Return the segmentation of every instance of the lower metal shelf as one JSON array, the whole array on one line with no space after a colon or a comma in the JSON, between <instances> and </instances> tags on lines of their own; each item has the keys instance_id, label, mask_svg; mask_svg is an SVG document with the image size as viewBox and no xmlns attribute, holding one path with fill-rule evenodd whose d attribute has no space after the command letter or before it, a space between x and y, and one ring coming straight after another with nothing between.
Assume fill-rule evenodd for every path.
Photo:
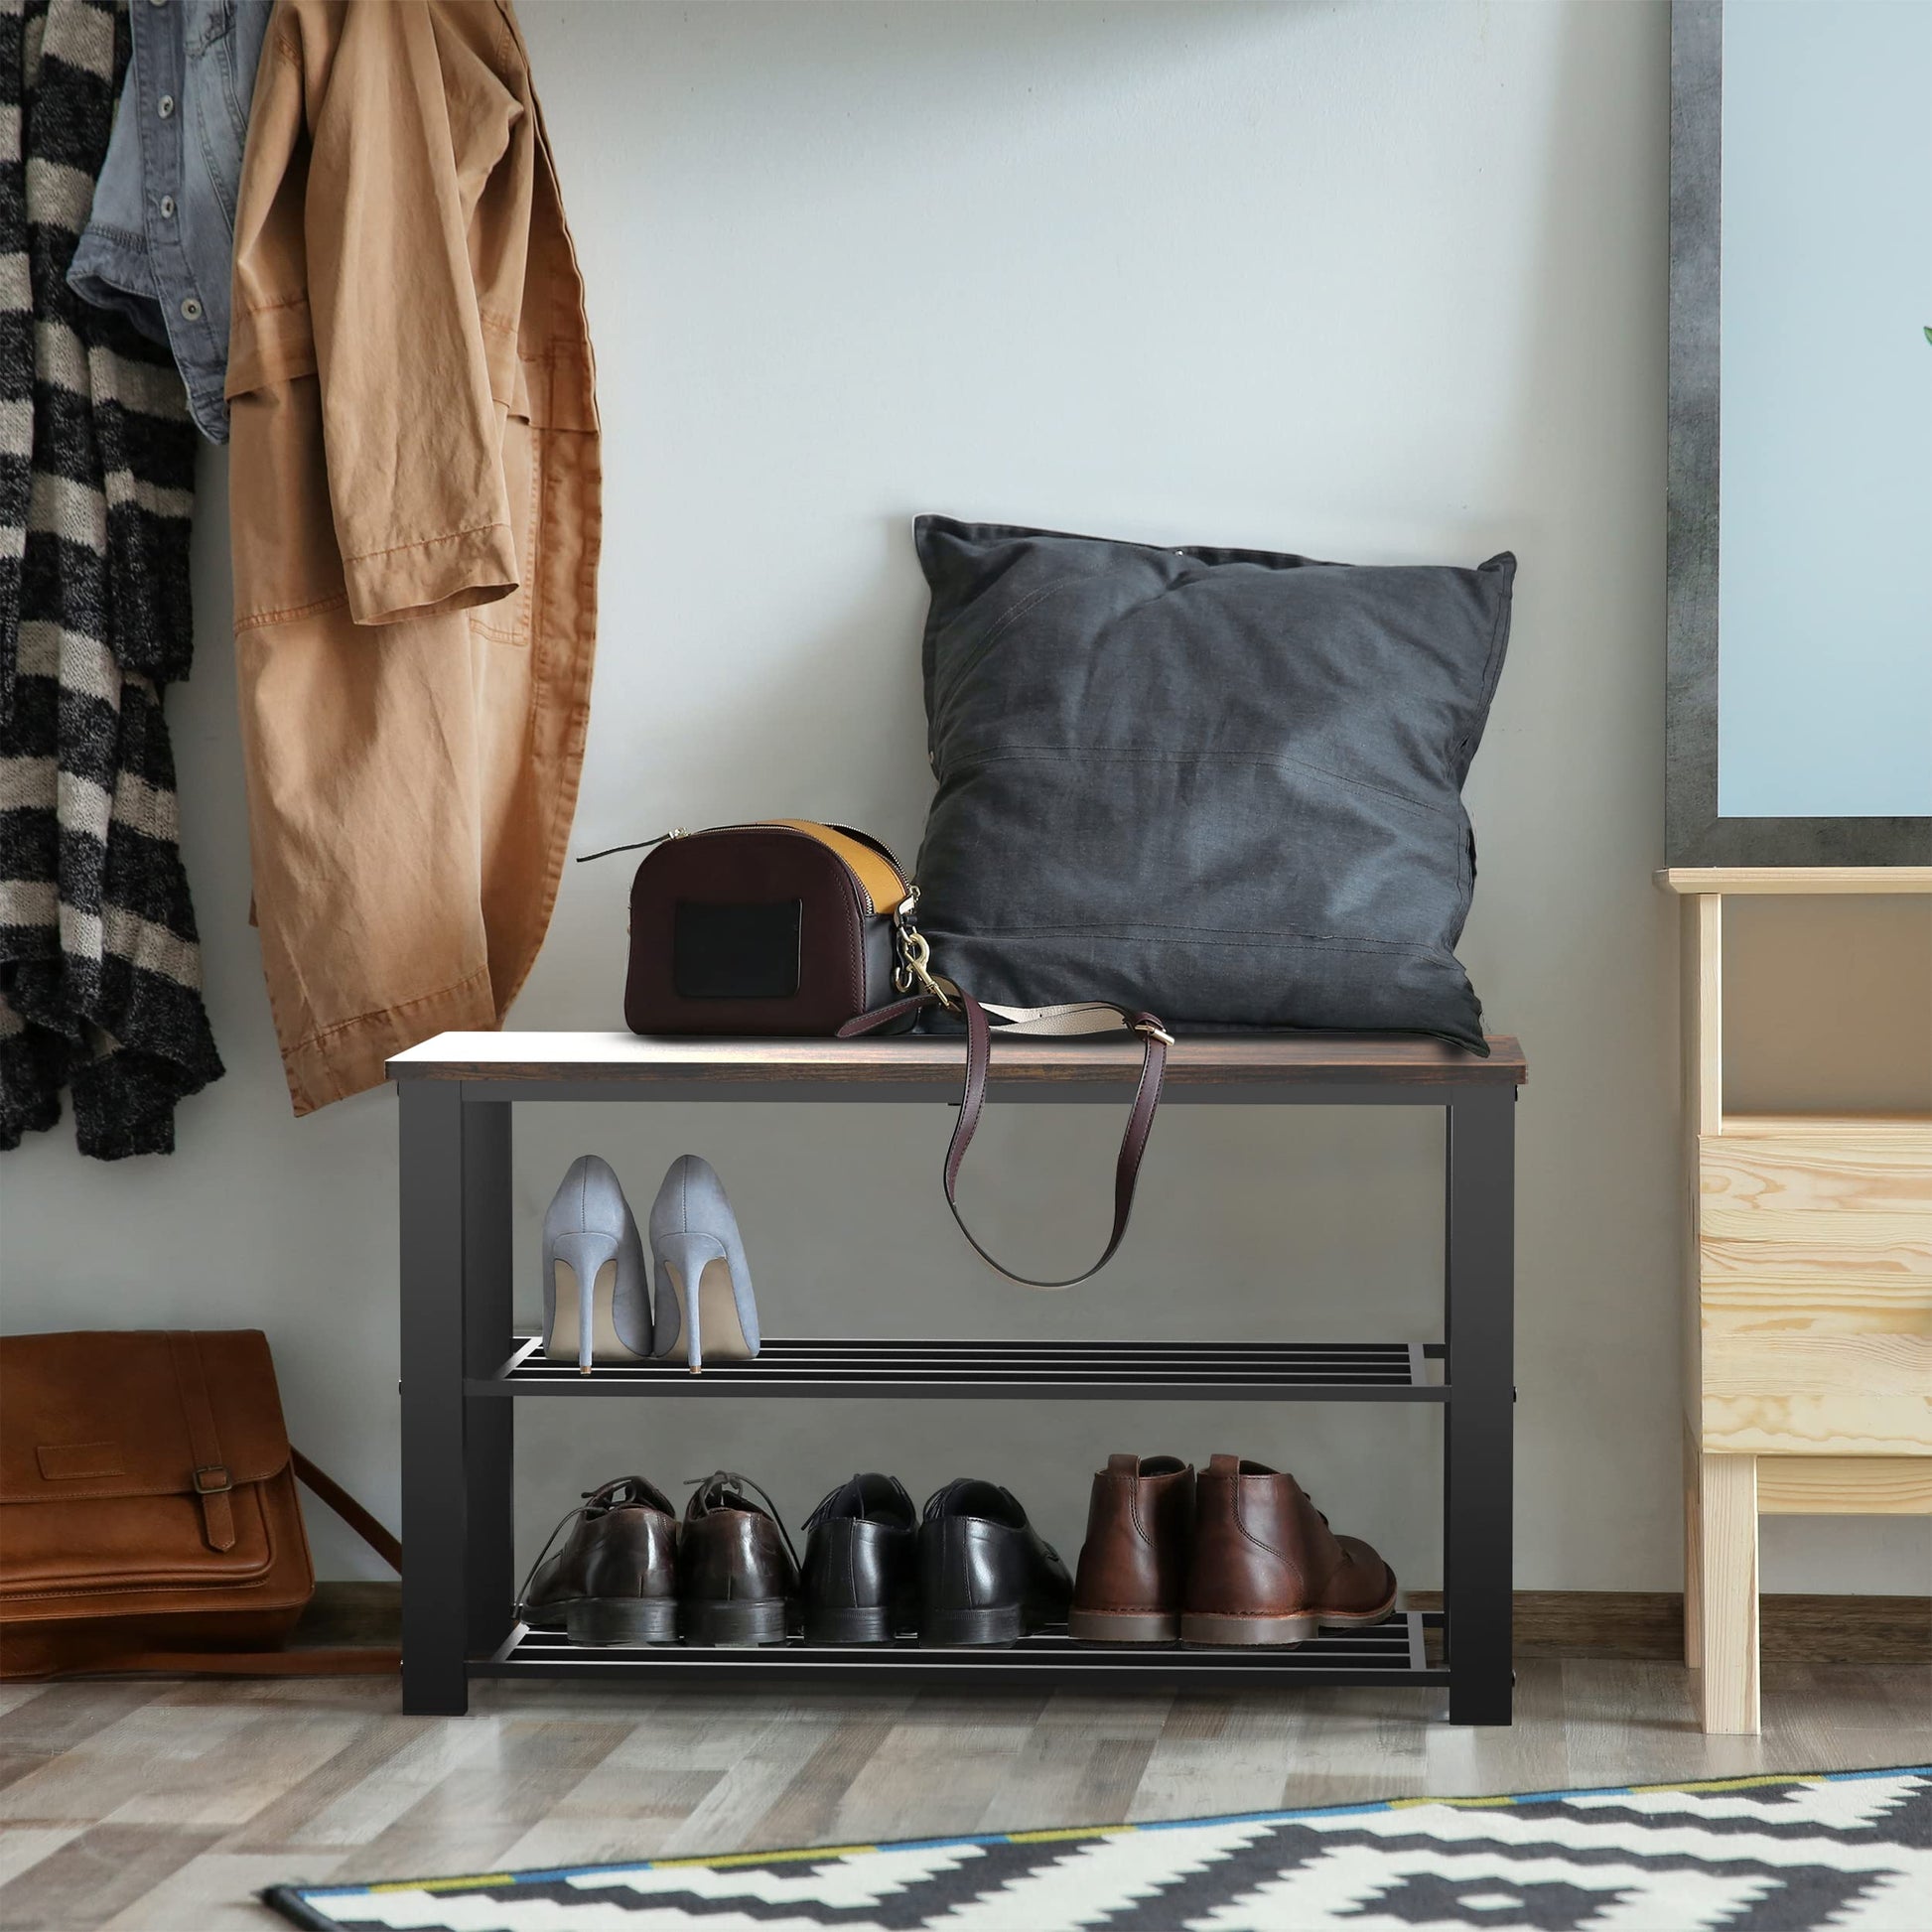
<instances>
[{"instance_id":1,"label":"lower metal shelf","mask_svg":"<svg viewBox=\"0 0 1932 1932\"><path fill-rule=\"evenodd\" d=\"M535 1336L524 1338L493 1375L471 1377L465 1387L470 1397L794 1396L1135 1398L1447 1402L1450 1391L1442 1377L1444 1345L1420 1342L1292 1342L1276 1340L1009 1340L768 1337L756 1361L711 1363L694 1375L677 1359L599 1364L587 1375L573 1361L548 1359Z\"/></svg>"},{"instance_id":2,"label":"lower metal shelf","mask_svg":"<svg viewBox=\"0 0 1932 1932\"><path fill-rule=\"evenodd\" d=\"M1430 1661L1426 1632L1441 1632L1443 1613L1409 1611L1365 1631L1327 1634L1291 1649L1077 1644L1061 1630L1043 1632L1006 1648L925 1647L908 1637L888 1644L845 1647L810 1645L799 1639L755 1648L576 1645L560 1634L518 1625L494 1656L468 1664L471 1678L579 1678L700 1685L728 1681L881 1681L894 1679L1011 1687L1045 1683L1143 1685L1165 1681L1204 1688L1251 1686L1272 1681L1357 1685L1443 1686L1450 1682L1448 1666Z\"/></svg>"}]
</instances>

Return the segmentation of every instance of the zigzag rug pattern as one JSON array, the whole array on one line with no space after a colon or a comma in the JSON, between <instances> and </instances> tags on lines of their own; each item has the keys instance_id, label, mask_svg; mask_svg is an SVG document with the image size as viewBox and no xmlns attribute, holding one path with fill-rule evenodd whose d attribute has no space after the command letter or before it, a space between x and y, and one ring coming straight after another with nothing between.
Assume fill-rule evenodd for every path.
<instances>
[{"instance_id":1,"label":"zigzag rug pattern","mask_svg":"<svg viewBox=\"0 0 1932 1932\"><path fill-rule=\"evenodd\" d=\"M1474 1926L1528 1932L1920 1932L1932 1919L1932 1767L1452 1800L1418 1800L1165 1823L774 1852L373 1884L272 1887L263 1900L313 1932L1427 1932Z\"/></svg>"}]
</instances>

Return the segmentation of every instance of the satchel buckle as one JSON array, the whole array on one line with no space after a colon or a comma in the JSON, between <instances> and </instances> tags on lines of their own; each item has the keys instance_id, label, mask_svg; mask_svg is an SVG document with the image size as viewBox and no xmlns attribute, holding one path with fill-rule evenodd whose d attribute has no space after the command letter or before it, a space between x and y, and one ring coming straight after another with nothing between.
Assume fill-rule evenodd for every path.
<instances>
[{"instance_id":1,"label":"satchel buckle","mask_svg":"<svg viewBox=\"0 0 1932 1932\"><path fill-rule=\"evenodd\" d=\"M192 1478L195 1493L204 1496L229 1493L233 1486L229 1470L224 1464L198 1465L193 1471Z\"/></svg>"},{"instance_id":2,"label":"satchel buckle","mask_svg":"<svg viewBox=\"0 0 1932 1932\"><path fill-rule=\"evenodd\" d=\"M1169 1046L1175 1045L1174 1037L1152 1016L1142 1016L1132 1021L1132 1031L1145 1038L1159 1041Z\"/></svg>"}]
</instances>

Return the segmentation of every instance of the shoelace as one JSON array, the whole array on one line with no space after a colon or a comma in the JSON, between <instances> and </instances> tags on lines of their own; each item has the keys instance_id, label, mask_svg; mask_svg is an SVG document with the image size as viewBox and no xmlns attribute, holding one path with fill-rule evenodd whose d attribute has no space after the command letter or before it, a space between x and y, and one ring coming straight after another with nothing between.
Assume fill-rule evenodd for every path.
<instances>
[{"instance_id":1,"label":"shoelace","mask_svg":"<svg viewBox=\"0 0 1932 1932\"><path fill-rule=\"evenodd\" d=\"M718 1470L706 1476L685 1479L686 1486L698 1489L698 1500L709 1507L711 1492L731 1487L754 1493L763 1503L765 1511L777 1529L795 1570L802 1569L775 1502L759 1484L736 1471Z\"/></svg>"}]
</instances>

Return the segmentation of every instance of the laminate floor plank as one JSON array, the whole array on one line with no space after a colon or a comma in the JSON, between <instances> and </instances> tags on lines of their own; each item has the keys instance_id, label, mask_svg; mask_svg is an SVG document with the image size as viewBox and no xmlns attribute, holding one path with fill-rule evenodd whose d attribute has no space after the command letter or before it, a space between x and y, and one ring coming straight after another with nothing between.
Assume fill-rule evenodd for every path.
<instances>
[{"instance_id":1,"label":"laminate floor plank","mask_svg":"<svg viewBox=\"0 0 1932 1932\"><path fill-rule=\"evenodd\" d=\"M1035 1724L977 1830L1022 1830L1041 1816L1125 1821L1173 1703L1173 1693L1155 1691L1137 1697L1064 1691L1055 1694Z\"/></svg>"},{"instance_id":2,"label":"laminate floor plank","mask_svg":"<svg viewBox=\"0 0 1932 1932\"><path fill-rule=\"evenodd\" d=\"M717 1770L685 1772L658 1771L633 1787L628 1811L618 1801L595 1809L585 1803L581 1791L535 1825L507 1850L503 1863L515 1868L545 1868L573 1864L614 1863L660 1855L675 1830L707 1799L725 1775Z\"/></svg>"},{"instance_id":3,"label":"laminate floor plank","mask_svg":"<svg viewBox=\"0 0 1932 1932\"><path fill-rule=\"evenodd\" d=\"M0 1887L5 1885L81 1833L86 1827L80 1824L39 1826L17 1825L0 1826Z\"/></svg>"},{"instance_id":4,"label":"laminate floor plank","mask_svg":"<svg viewBox=\"0 0 1932 1932\"><path fill-rule=\"evenodd\" d=\"M446 1779L472 1765L489 1766L497 1756L501 1720L486 1718L476 1726L369 1713L365 1746L351 1745L350 1781L306 1820L259 1815L238 1838L243 1849L259 1848L272 1828L288 1842L303 1846L366 1846L436 1791ZM326 1778L331 1767L323 1765L317 1775Z\"/></svg>"},{"instance_id":5,"label":"laminate floor plank","mask_svg":"<svg viewBox=\"0 0 1932 1932\"><path fill-rule=\"evenodd\" d=\"M1282 1710L1276 1787L1266 1806L1276 1808L1368 1802L1428 1778L1428 1752L1441 1726L1416 1722L1413 1693L1354 1694L1336 1690L1318 1690L1302 1707Z\"/></svg>"},{"instance_id":6,"label":"laminate floor plank","mask_svg":"<svg viewBox=\"0 0 1932 1932\"><path fill-rule=\"evenodd\" d=\"M953 1690L922 1692L885 1737L879 1750L848 1787L841 1835L854 1842L978 1832L1050 1700L1050 1693L993 1694L978 1698Z\"/></svg>"},{"instance_id":7,"label":"laminate floor plank","mask_svg":"<svg viewBox=\"0 0 1932 1932\"><path fill-rule=\"evenodd\" d=\"M70 1683L10 1685L0 1689L20 1693L0 1707L0 1789L39 1768L41 1764L78 1746L131 1712L161 1697L169 1687L159 1682L110 1681L86 1685Z\"/></svg>"},{"instance_id":8,"label":"laminate floor plank","mask_svg":"<svg viewBox=\"0 0 1932 1932\"><path fill-rule=\"evenodd\" d=\"M334 1711L312 1715L306 1722L291 1724L284 1712L257 1708L252 1721L237 1726L216 1748L174 1762L167 1776L125 1800L111 1816L114 1823L235 1830L248 1826L279 1794L303 1783L352 1740L362 1724L352 1713ZM90 1746L97 1756L108 1747L100 1738ZM151 1719L156 1707L147 1707L143 1715ZM143 1726L152 1736L153 1723Z\"/></svg>"},{"instance_id":9,"label":"laminate floor plank","mask_svg":"<svg viewBox=\"0 0 1932 1932\"><path fill-rule=\"evenodd\" d=\"M124 1909L145 1899L179 1869L214 1843L217 1834L153 1826L101 1823L79 1832L0 1889L0 1924L10 1932L95 1932Z\"/></svg>"},{"instance_id":10,"label":"laminate floor plank","mask_svg":"<svg viewBox=\"0 0 1932 1932\"><path fill-rule=\"evenodd\" d=\"M165 1695L114 1709L109 1720L65 1749L40 1758L34 1767L0 1790L0 1820L89 1818L112 1823L123 1805L136 1805L192 1776L197 1760L208 1763L218 1781L229 1741L258 1720L254 1705L240 1700L184 1710L172 1707ZM82 1687L72 1684L62 1689L76 1694Z\"/></svg>"},{"instance_id":11,"label":"laminate floor plank","mask_svg":"<svg viewBox=\"0 0 1932 1932\"><path fill-rule=\"evenodd\" d=\"M1043 1829L1441 1793L1460 1795L1932 1762L1932 1668L1765 1664L1761 1737L1707 1737L1697 1726L1691 1674L1670 1662L1527 1658L1520 1667L1514 1726L1463 1730L1443 1724L1441 1694L1392 1688L1228 1694L871 1690L799 1694L479 1685L469 1719L403 1718L391 1680L113 1682L37 1687L0 1711L0 1751L17 1772L0 1793L0 1925L17 1932L270 1932L249 1894L267 1882L390 1877L991 1830Z\"/></svg>"},{"instance_id":12,"label":"laminate floor plank","mask_svg":"<svg viewBox=\"0 0 1932 1932\"><path fill-rule=\"evenodd\" d=\"M846 1800L852 1785L890 1735L897 1715L876 1707L857 1711L837 1723L747 1835L753 1843L772 1847L837 1841L844 1836Z\"/></svg>"},{"instance_id":13,"label":"laminate floor plank","mask_svg":"<svg viewBox=\"0 0 1932 1932\"><path fill-rule=\"evenodd\" d=\"M817 1694L794 1707L774 1699L726 1701L680 1692L648 1709L626 1713L626 1733L610 1754L512 1848L507 1861L519 1865L617 1862L629 1858L672 1855L691 1838L733 1829L733 1820L768 1812L811 1768L845 1725L867 1725L870 1712L897 1713L909 1702L909 1694L844 1699ZM735 1843L765 1842L754 1824L739 1826ZM803 1726L775 1739L769 1733L773 1725Z\"/></svg>"},{"instance_id":14,"label":"laminate floor plank","mask_svg":"<svg viewBox=\"0 0 1932 1932\"><path fill-rule=\"evenodd\" d=\"M332 1877L343 1854L307 1855L293 1870L287 1854L208 1851L189 1861L153 1889L98 1925L97 1932L263 1932L263 1927L286 1925L255 1902L254 1894L265 1887L297 1876L309 1882L323 1882Z\"/></svg>"},{"instance_id":15,"label":"laminate floor plank","mask_svg":"<svg viewBox=\"0 0 1932 1932\"><path fill-rule=\"evenodd\" d=\"M356 1845L437 1780L449 1766L474 1748L434 1719L380 1718L373 1711L355 1714L348 1733L304 1776L276 1791L225 1844L230 1852L268 1851L297 1846Z\"/></svg>"},{"instance_id":16,"label":"laminate floor plank","mask_svg":"<svg viewBox=\"0 0 1932 1932\"><path fill-rule=\"evenodd\" d=\"M1376 1797L1426 1782L1424 1746L1442 1700L1430 1692L1408 1690L1339 1690L1314 1688L1306 1691L1176 1697L1129 1815L1136 1821L1355 1801L1369 1788ZM1412 1741L1392 1744L1391 1734L1408 1734ZM1314 1744L1314 1761L1304 1754Z\"/></svg>"},{"instance_id":17,"label":"laminate floor plank","mask_svg":"<svg viewBox=\"0 0 1932 1932\"><path fill-rule=\"evenodd\" d=\"M821 1752L831 1747L841 1728L841 1718L825 1707L787 1714L777 1705L739 1757L685 1818L669 1829L661 1843L661 1856L688 1856L701 1851L723 1835L740 1846L759 1847L774 1844L763 1823L808 1773ZM876 1751L890 1733L891 1725L861 1707L850 1722L865 1727ZM849 1772L840 1784L841 1794L852 1776Z\"/></svg>"},{"instance_id":18,"label":"laminate floor plank","mask_svg":"<svg viewBox=\"0 0 1932 1932\"><path fill-rule=\"evenodd\" d=\"M1916 1713L1916 1732L1932 1740L1932 1673L1909 1666L1777 1666L1781 1719L1787 1702L1816 1700L1817 1710L1812 1714L1833 1743L1874 1730L1888 1733L1897 1727L1900 1713Z\"/></svg>"},{"instance_id":19,"label":"laminate floor plank","mask_svg":"<svg viewBox=\"0 0 1932 1932\"><path fill-rule=\"evenodd\" d=\"M365 1845L361 1865L370 1878L433 1874L446 1866L448 1852L461 1848L456 1869L499 1869L509 1848L565 1798L622 1739L625 1727L621 1723L600 1723L574 1715L564 1718L506 1717L484 1726L485 1748L466 1754Z\"/></svg>"}]
</instances>

